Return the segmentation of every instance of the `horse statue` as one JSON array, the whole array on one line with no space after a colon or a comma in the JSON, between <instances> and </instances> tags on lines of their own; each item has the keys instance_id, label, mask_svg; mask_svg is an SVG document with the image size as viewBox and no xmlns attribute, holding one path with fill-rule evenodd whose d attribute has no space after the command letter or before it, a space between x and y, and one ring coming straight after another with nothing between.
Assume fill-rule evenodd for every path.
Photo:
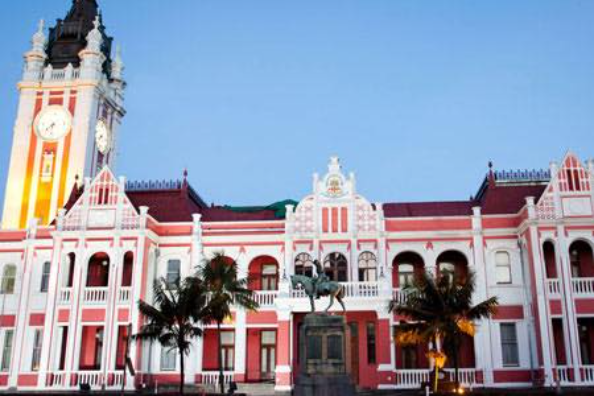
<instances>
[{"instance_id":1,"label":"horse statue","mask_svg":"<svg viewBox=\"0 0 594 396\"><path fill-rule=\"evenodd\" d=\"M344 295L344 288L340 283L330 280L324 273L321 265L318 260L313 260L317 270L317 274L315 277L311 277L303 275L292 275L291 280L292 288L296 290L299 286L304 290L309 299L311 307L311 312L315 314L315 303L314 299L325 296L330 296L330 302L324 312L328 312L334 303L335 298L339 302L344 312L346 308L343 301Z\"/></svg>"}]
</instances>

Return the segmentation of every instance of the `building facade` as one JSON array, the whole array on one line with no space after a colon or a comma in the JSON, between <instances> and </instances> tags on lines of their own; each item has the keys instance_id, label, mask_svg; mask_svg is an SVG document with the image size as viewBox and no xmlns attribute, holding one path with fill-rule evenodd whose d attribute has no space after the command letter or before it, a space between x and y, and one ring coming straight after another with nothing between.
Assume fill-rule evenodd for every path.
<instances>
[{"instance_id":1,"label":"building facade","mask_svg":"<svg viewBox=\"0 0 594 396\"><path fill-rule=\"evenodd\" d=\"M119 54L111 60L111 42L100 19L95 0L75 0L67 17L50 30L48 41L41 25L27 54L16 123L0 239L0 389L78 389L83 383L95 388L129 388L177 382L179 370L178 357L154 343L131 343L129 353L137 373L123 372L127 336L142 325L136 301L151 301L151 285L156 278L176 279L191 274L198 265L218 251L237 261L242 277L248 276L260 308L256 313L237 309L223 326L222 348L225 382L267 383L279 391L289 391L298 372L298 329L310 305L302 290L291 288L290 275L313 273L312 261L319 258L327 275L345 286L348 330L349 371L361 388L417 388L429 379L430 366L425 347L403 347L395 341L401 319L387 311L390 300L407 298L402 290L419 271L474 271L477 280L476 301L497 295L501 305L495 317L478 323L477 335L462 342L462 383L471 387L594 386L594 160L582 162L571 152L544 171L497 172L490 169L474 198L458 202L372 203L357 191L355 175L344 173L337 158L331 158L326 173L314 176L311 194L296 202L285 202L261 208L242 208L206 204L186 180L159 182L130 182L113 174L118 127L124 115L122 61ZM185 382L209 386L218 382L216 355L218 344L214 329L207 326L187 359ZM329 302L323 298L316 302L321 307Z\"/></svg>"}]
</instances>

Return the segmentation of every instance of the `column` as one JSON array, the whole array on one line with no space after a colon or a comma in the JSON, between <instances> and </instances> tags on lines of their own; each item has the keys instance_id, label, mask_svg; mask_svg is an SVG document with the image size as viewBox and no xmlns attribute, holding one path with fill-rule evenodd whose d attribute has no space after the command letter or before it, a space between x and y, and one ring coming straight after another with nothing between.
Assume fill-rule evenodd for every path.
<instances>
[{"instance_id":1,"label":"column","mask_svg":"<svg viewBox=\"0 0 594 396\"><path fill-rule=\"evenodd\" d=\"M489 298L487 274L485 258L484 239L482 233L482 220L480 207L474 207L472 220L473 236L473 252L474 270L476 274L476 295L477 301L483 301ZM492 361L491 348L484 348L483 345L491 345L491 319L487 319L482 321L477 327L478 331L474 340L476 363L476 368L483 371L483 378L485 386L489 386L493 384L493 366Z\"/></svg>"},{"instance_id":2,"label":"column","mask_svg":"<svg viewBox=\"0 0 594 396\"><path fill-rule=\"evenodd\" d=\"M285 309L279 309L277 312L278 321L277 340L277 363L275 375L275 391L280 392L289 392L292 388L292 373L291 360L292 356L291 352L292 346L292 316L290 311L287 306Z\"/></svg>"},{"instance_id":3,"label":"column","mask_svg":"<svg viewBox=\"0 0 594 396\"><path fill-rule=\"evenodd\" d=\"M65 213L65 209L60 209L58 216L58 229L54 237L54 247L47 299L47 308L45 314L45 325L43 331L42 351L41 355L38 382L38 387L45 387L46 379L48 371L55 369L51 366L51 351L57 344L55 340L51 338L52 333L57 331L56 321L54 316L57 311L56 304L62 285L62 267L66 265L62 255L62 239L60 234L62 221Z\"/></svg>"},{"instance_id":4,"label":"column","mask_svg":"<svg viewBox=\"0 0 594 396\"><path fill-rule=\"evenodd\" d=\"M573 293L569 249L565 236L565 230L559 219L557 221L557 242L556 255L561 273L560 279L562 283L563 299L564 322L566 322L565 330L566 328L570 347L566 354L566 358L572 367L574 382L581 382L580 368L581 364L580 343Z\"/></svg>"},{"instance_id":5,"label":"column","mask_svg":"<svg viewBox=\"0 0 594 396\"><path fill-rule=\"evenodd\" d=\"M30 222L27 238L24 243L25 247L24 259L22 265L23 270L20 283L18 282L19 276L19 271L17 270L16 284L15 291L19 295L13 337L12 354L12 358L8 383L8 387L16 387L18 382L18 378L21 367L21 359L25 336L28 329L28 324L27 320L29 312L28 308L31 284L31 272L34 265L35 257L35 241L38 219L33 218Z\"/></svg>"},{"instance_id":6,"label":"column","mask_svg":"<svg viewBox=\"0 0 594 396\"><path fill-rule=\"evenodd\" d=\"M392 315L388 313L387 309L377 311L377 316L378 316L376 333L377 341L377 358L378 372L378 389L392 387L395 381L394 375L395 365L393 338L391 335L391 319Z\"/></svg>"},{"instance_id":7,"label":"column","mask_svg":"<svg viewBox=\"0 0 594 396\"><path fill-rule=\"evenodd\" d=\"M536 221L536 215L534 199L533 197L526 198L528 210L528 227L530 245L530 249L532 254L531 261L535 280L534 284L536 299L538 319L536 324L540 337L540 346L542 358L542 364L544 371L544 386L552 386L554 381L552 369L552 354L551 347L552 343L550 330L548 302L546 298L546 282L542 264L545 260L541 260L537 226Z\"/></svg>"},{"instance_id":8,"label":"column","mask_svg":"<svg viewBox=\"0 0 594 396\"><path fill-rule=\"evenodd\" d=\"M245 382L246 376L247 336L246 319L246 312L243 308L238 308L235 313L235 350L234 373L234 380L237 382Z\"/></svg>"}]
</instances>

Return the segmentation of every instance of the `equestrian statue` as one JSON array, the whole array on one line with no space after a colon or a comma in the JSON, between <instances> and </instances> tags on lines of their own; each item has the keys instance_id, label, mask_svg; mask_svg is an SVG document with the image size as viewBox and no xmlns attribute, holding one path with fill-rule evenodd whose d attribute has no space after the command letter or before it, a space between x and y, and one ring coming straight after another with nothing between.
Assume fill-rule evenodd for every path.
<instances>
[{"instance_id":1,"label":"equestrian statue","mask_svg":"<svg viewBox=\"0 0 594 396\"><path fill-rule=\"evenodd\" d=\"M311 277L304 275L292 275L291 280L292 288L296 290L299 286L304 290L310 301L311 308L311 312L315 314L315 303L314 299L318 299L324 296L328 296L331 298L328 306L324 312L328 312L334 303L334 299L336 299L342 307L344 313L346 310L343 300L345 292L344 293L344 288L340 283L331 280L324 272L321 264L318 260L314 260L313 263L316 269L316 274Z\"/></svg>"}]
</instances>

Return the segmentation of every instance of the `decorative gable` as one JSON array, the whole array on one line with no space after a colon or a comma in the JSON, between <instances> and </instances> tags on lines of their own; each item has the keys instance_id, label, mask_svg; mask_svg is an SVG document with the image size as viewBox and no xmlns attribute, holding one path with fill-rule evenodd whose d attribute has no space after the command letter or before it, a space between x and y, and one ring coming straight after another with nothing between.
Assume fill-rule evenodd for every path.
<instances>
[{"instance_id":1,"label":"decorative gable","mask_svg":"<svg viewBox=\"0 0 594 396\"><path fill-rule=\"evenodd\" d=\"M351 234L359 232L377 232L380 228L378 211L366 199L356 193L355 188L355 176L351 172L347 178L342 172L338 157L331 157L328 167L328 173L321 178L315 173L313 187L314 193L304 198L297 206L294 212L288 218L291 232L304 236L310 236L317 233L326 234Z\"/></svg>"},{"instance_id":2,"label":"decorative gable","mask_svg":"<svg viewBox=\"0 0 594 396\"><path fill-rule=\"evenodd\" d=\"M565 157L559 169L556 164L551 164L551 180L549 185L537 204L536 211L538 218L545 220L550 220L562 217L573 217L592 216L594 209L592 199L592 177L590 173L573 153L568 153Z\"/></svg>"},{"instance_id":3,"label":"decorative gable","mask_svg":"<svg viewBox=\"0 0 594 396\"><path fill-rule=\"evenodd\" d=\"M87 178L83 193L61 221L64 230L95 229L108 229L112 228L131 229L137 229L140 225L140 216L125 193L124 180L118 181L108 167L104 167L92 182Z\"/></svg>"}]
</instances>

